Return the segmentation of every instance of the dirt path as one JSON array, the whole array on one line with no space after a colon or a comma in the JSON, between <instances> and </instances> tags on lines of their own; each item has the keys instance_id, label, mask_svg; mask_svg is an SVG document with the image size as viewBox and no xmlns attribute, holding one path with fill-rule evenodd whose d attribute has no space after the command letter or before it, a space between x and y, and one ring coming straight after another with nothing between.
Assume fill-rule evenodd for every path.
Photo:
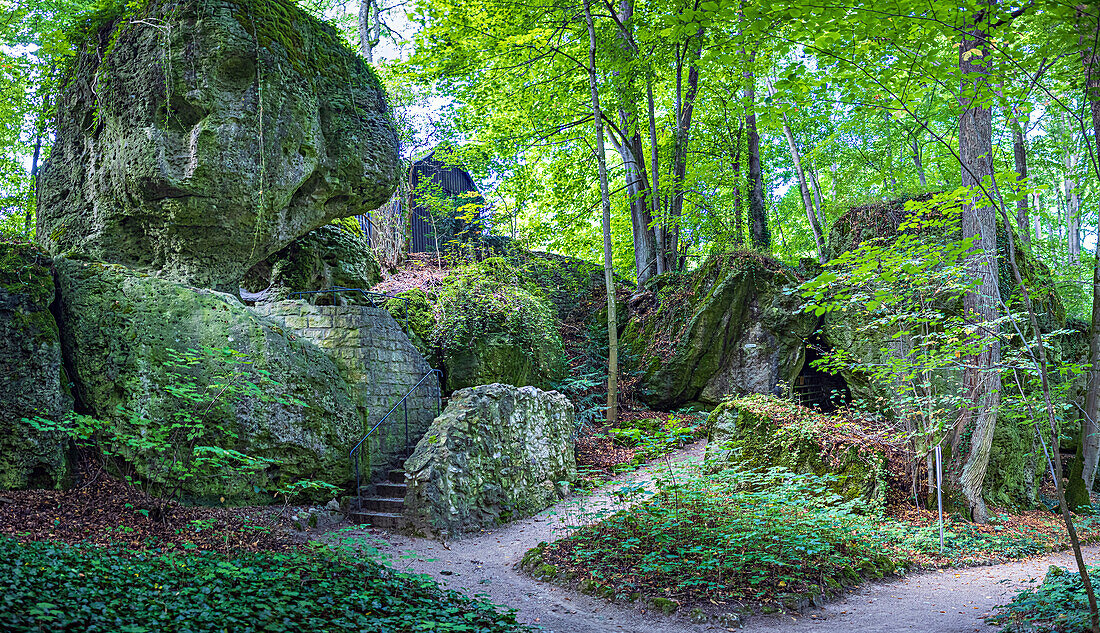
<instances>
[{"instance_id":1,"label":"dirt path","mask_svg":"<svg viewBox=\"0 0 1100 633\"><path fill-rule=\"evenodd\" d=\"M344 531L340 537L350 544L369 548L400 570L430 575L447 587L473 595L484 594L490 601L517 609L519 620L552 633L595 633L599 632L676 633L728 630L724 624L692 624L683 616L666 617L647 612L642 606L619 605L540 582L513 569L525 552L541 542L562 538L576 528L640 500L652 489L654 479L668 472L665 462L656 462L606 485L593 495L571 497L538 515L444 545L434 540L405 537L371 529ZM786 616L750 618L745 625L744 632L834 633L912 631L935 631L939 633L995 632L981 620L997 605L1004 603L1032 579L1040 580L1050 564L1073 565L1072 554L1064 553L1001 565L919 574L887 582L867 584L839 601L797 617ZM672 455L674 463L702 459L702 441ZM1085 549L1087 562L1100 560L1100 545Z\"/></svg>"}]
</instances>

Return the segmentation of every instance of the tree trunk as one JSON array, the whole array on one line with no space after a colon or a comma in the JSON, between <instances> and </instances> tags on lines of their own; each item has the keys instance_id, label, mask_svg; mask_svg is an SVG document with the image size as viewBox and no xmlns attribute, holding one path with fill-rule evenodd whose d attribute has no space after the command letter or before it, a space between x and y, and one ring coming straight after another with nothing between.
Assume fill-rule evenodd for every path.
<instances>
[{"instance_id":1,"label":"tree trunk","mask_svg":"<svg viewBox=\"0 0 1100 633\"><path fill-rule=\"evenodd\" d=\"M649 132L649 137L651 153L650 160L650 170L652 177L652 184L649 197L651 209L651 217L656 220L653 227L656 246L656 274L662 274L668 270L669 261L666 240L666 223L663 219L660 206L659 169L659 151L657 140L655 117L655 111L652 82L650 80L647 84L647 97ZM675 265L674 259L671 263Z\"/></svg>"},{"instance_id":2,"label":"tree trunk","mask_svg":"<svg viewBox=\"0 0 1100 633\"><path fill-rule=\"evenodd\" d=\"M741 141L744 130L744 121L742 120L738 128L737 134L735 139L731 137L732 169L734 179L733 192L734 214L734 242L736 246L741 247L745 244L742 192L740 184L742 175L741 164Z\"/></svg>"},{"instance_id":3,"label":"tree trunk","mask_svg":"<svg viewBox=\"0 0 1100 633\"><path fill-rule=\"evenodd\" d=\"M811 228L818 253L819 261L824 264L827 260L821 227L814 209L812 196L805 172L802 166L800 154L786 116L784 112L781 116L783 130L787 140L793 164L799 184L805 212ZM769 90L774 98L774 91L771 87L769 82Z\"/></svg>"},{"instance_id":4,"label":"tree trunk","mask_svg":"<svg viewBox=\"0 0 1100 633\"><path fill-rule=\"evenodd\" d=\"M373 51L380 41L382 21L380 8L378 4L379 0L360 0L358 20L359 28L359 45L360 53L368 63L373 63Z\"/></svg>"},{"instance_id":5,"label":"tree trunk","mask_svg":"<svg viewBox=\"0 0 1100 633\"><path fill-rule=\"evenodd\" d=\"M812 162L811 163L809 173L814 195L817 212L818 221L823 230L823 236L827 221L822 201L821 189L816 170Z\"/></svg>"},{"instance_id":6,"label":"tree trunk","mask_svg":"<svg viewBox=\"0 0 1100 633\"><path fill-rule=\"evenodd\" d=\"M760 140L757 129L755 110L755 77L751 68L755 58L755 51L746 57L746 69L743 74L745 80L744 97L746 110L745 123L748 135L749 222L750 226L750 238L752 247L765 252L771 249L771 237L768 225L763 193L763 180L760 153Z\"/></svg>"},{"instance_id":7,"label":"tree trunk","mask_svg":"<svg viewBox=\"0 0 1100 633\"><path fill-rule=\"evenodd\" d=\"M679 229L684 197L684 184L687 166L687 148L695 101L699 85L699 71L696 62L701 54L703 41L703 29L699 28L694 37L698 39L698 46L692 48L686 61L688 70L686 91L682 91L682 83L683 63L677 67L676 124L672 168L673 190L669 209L671 232L670 247L674 261L678 263Z\"/></svg>"},{"instance_id":8,"label":"tree trunk","mask_svg":"<svg viewBox=\"0 0 1100 633\"><path fill-rule=\"evenodd\" d=\"M38 192L37 176L39 169L39 162L43 139L44 134L44 130L40 128L36 134L36 139L32 159L30 174L32 189L37 201L37 190ZM24 234L31 238L34 225L34 213L35 203L27 204L25 212L24 223Z\"/></svg>"},{"instance_id":9,"label":"tree trunk","mask_svg":"<svg viewBox=\"0 0 1100 633\"><path fill-rule=\"evenodd\" d=\"M616 308L611 233L610 197L604 143L603 119L600 104L595 62L596 50L596 38L590 0L584 0L584 9L589 37L589 83L594 121L596 130L596 151L601 193L602 225L604 252L603 257L605 286L607 293L609 355L608 360L608 385L606 419L608 425L614 425L617 421L617 350L618 346Z\"/></svg>"},{"instance_id":10,"label":"tree trunk","mask_svg":"<svg viewBox=\"0 0 1100 633\"><path fill-rule=\"evenodd\" d=\"M982 12L964 34L959 51L959 66L962 79L960 102L963 109L959 122L959 148L963 186L972 188L970 201L962 207L963 238L975 238L970 264L972 277L981 282L964 297L964 313L967 319L981 327L990 327L997 318L999 293L995 210L989 197L982 190L982 177L992 177L992 120L990 108L981 104L987 100L989 89L988 34L980 23L986 14ZM961 493L974 521L984 524L988 519L988 512L982 496L982 488L987 469L1000 396L1000 342L991 333L986 348L968 359L963 375L966 402L974 403L972 407L963 409L953 436L950 471L953 483ZM968 442L968 450L960 450L963 440Z\"/></svg>"},{"instance_id":11,"label":"tree trunk","mask_svg":"<svg viewBox=\"0 0 1100 633\"><path fill-rule=\"evenodd\" d=\"M1100 384L1100 236L1098 236L1093 274L1091 325L1089 335L1089 370L1085 404L1085 426L1083 436L1084 452L1083 477L1090 490L1095 482L1100 455ZM1083 31L1081 36L1082 50L1082 60L1086 77L1086 93L1090 103L1096 148L1095 160L1100 160L1100 60L1091 46L1093 40ZM1100 179L1100 166L1092 164Z\"/></svg>"},{"instance_id":12,"label":"tree trunk","mask_svg":"<svg viewBox=\"0 0 1100 633\"><path fill-rule=\"evenodd\" d=\"M1070 263L1078 263L1080 256L1080 210L1081 202L1077 180L1074 174L1079 160L1079 152L1066 150L1065 163L1066 176L1064 180L1065 194L1065 210L1067 245L1067 256Z\"/></svg>"},{"instance_id":13,"label":"tree trunk","mask_svg":"<svg viewBox=\"0 0 1100 633\"><path fill-rule=\"evenodd\" d=\"M919 180L922 188L927 186L926 176L921 156L921 150L918 135L919 135L919 131L915 132L911 140L911 145L913 162L918 174Z\"/></svg>"},{"instance_id":14,"label":"tree trunk","mask_svg":"<svg viewBox=\"0 0 1100 633\"><path fill-rule=\"evenodd\" d=\"M1013 139L1015 170L1017 174L1017 182L1024 182L1028 176L1026 152L1023 130L1018 118L1012 118L1013 134ZM1024 244L1030 244L1030 223L1029 219L1027 195L1025 194L1017 201L1016 218L1017 229Z\"/></svg>"}]
</instances>

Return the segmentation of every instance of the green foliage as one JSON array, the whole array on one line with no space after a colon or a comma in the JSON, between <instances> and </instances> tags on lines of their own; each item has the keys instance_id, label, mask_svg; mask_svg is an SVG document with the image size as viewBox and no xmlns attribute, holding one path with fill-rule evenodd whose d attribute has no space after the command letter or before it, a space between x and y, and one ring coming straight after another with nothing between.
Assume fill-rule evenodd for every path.
<instances>
[{"instance_id":1,"label":"green foliage","mask_svg":"<svg viewBox=\"0 0 1100 633\"><path fill-rule=\"evenodd\" d=\"M1001 625L1003 633L1082 633L1091 630L1090 613L1087 596L1079 573L1071 572L1063 568L1051 566L1042 583L1037 587L1028 587L1018 594L1007 604L996 607L997 613L987 619L988 624ZM1095 578L1100 571L1100 567L1089 567L1090 577Z\"/></svg>"},{"instance_id":2,"label":"green foliage","mask_svg":"<svg viewBox=\"0 0 1100 633\"><path fill-rule=\"evenodd\" d=\"M350 630L403 632L438 631L501 633L520 630L513 613L441 588L427 577L401 574L370 560L355 559L342 552L321 547L284 553L265 552L222 555L199 551L163 554L157 552L40 542L20 543L0 537L0 547L5 553L0 562L0 582L7 588L0 597L0 628L11 632L53 630L108 630L135 633L162 631L253 631Z\"/></svg>"},{"instance_id":3,"label":"green foliage","mask_svg":"<svg viewBox=\"0 0 1100 633\"><path fill-rule=\"evenodd\" d=\"M665 455L702 437L705 416L697 412L681 411L661 422L659 418L646 418L635 421L632 425L610 429L609 432L614 439L615 443L635 450L634 459L626 467L634 466L649 460Z\"/></svg>"},{"instance_id":4,"label":"green foliage","mask_svg":"<svg viewBox=\"0 0 1100 633\"><path fill-rule=\"evenodd\" d=\"M889 573L905 561L890 558L875 543L856 538L857 527L866 522L830 491L828 478L794 474L784 469L770 469L760 473L726 470L710 475L679 474L666 481L655 499L615 514L556 544L579 569L589 570L593 580L618 582L618 575L625 569L639 589L652 591L670 588L674 595L704 594L717 598L758 599L786 592L822 594L831 583L852 584L862 576Z\"/></svg>"}]
</instances>

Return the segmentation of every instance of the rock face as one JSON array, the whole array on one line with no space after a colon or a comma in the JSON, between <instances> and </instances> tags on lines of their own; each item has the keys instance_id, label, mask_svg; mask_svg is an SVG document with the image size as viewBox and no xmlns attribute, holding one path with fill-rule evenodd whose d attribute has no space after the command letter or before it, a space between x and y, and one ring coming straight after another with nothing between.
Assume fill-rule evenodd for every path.
<instances>
[{"instance_id":1,"label":"rock face","mask_svg":"<svg viewBox=\"0 0 1100 633\"><path fill-rule=\"evenodd\" d=\"M537 513L565 495L576 474L574 451L574 409L568 399L556 392L545 392L535 388L493 384L464 389L454 393L444 413L434 421L405 465L408 490L405 502L406 514L417 531L433 534L446 532L453 536Z\"/></svg>"},{"instance_id":2,"label":"rock face","mask_svg":"<svg viewBox=\"0 0 1100 633\"><path fill-rule=\"evenodd\" d=\"M59 292L61 335L66 357L71 360L78 402L91 414L133 435L165 428L180 409L180 400L168 392L176 381L169 373L167 349L234 350L251 360L253 369L269 372L271 382L257 382L262 390L277 401L248 395L213 408L204 423L208 428L222 426L231 434L213 438L220 447L272 460L274 464L251 481L200 478L186 481L183 492L193 499L252 499L254 491L309 478L344 486L351 478L348 451L364 432L364 423L354 397L334 361L319 348L250 313L237 299L225 294L191 288L128 270L121 266L59 258L55 262ZM157 484L163 484L163 456L118 443L104 447L132 464L138 475ZM206 358L187 370L204 382L222 368L216 361Z\"/></svg>"},{"instance_id":3,"label":"rock face","mask_svg":"<svg viewBox=\"0 0 1100 633\"><path fill-rule=\"evenodd\" d=\"M796 294L788 294L801 280L797 272L759 254L742 252L713 257L689 274L672 273L653 278L649 286L651 293L642 297L636 306L621 340L644 372L641 392L649 405L666 411L691 402L715 404L728 395L786 393L804 363L806 341L814 331L817 319L802 312L802 302Z\"/></svg>"},{"instance_id":4,"label":"rock face","mask_svg":"<svg viewBox=\"0 0 1100 633\"><path fill-rule=\"evenodd\" d=\"M68 252L126 266L173 280L235 293L245 271L299 237L335 219L375 209L388 199L399 177L397 139L379 81L365 63L346 46L337 30L316 20L287 0L153 0L99 13L87 29L88 43L79 53L59 99L57 139L40 181L37 235L51 253Z\"/></svg>"},{"instance_id":5,"label":"rock face","mask_svg":"<svg viewBox=\"0 0 1100 633\"><path fill-rule=\"evenodd\" d=\"M713 410L707 421L708 443L706 457L708 461L735 462L741 467L758 468L784 467L794 472L836 477L829 488L845 501L852 501L857 509L867 512L877 512L884 508L887 500L888 478L885 452L880 448L868 445L854 436L845 440L843 431L838 434L834 419L785 401L759 396L724 402Z\"/></svg>"},{"instance_id":6,"label":"rock face","mask_svg":"<svg viewBox=\"0 0 1100 633\"><path fill-rule=\"evenodd\" d=\"M293 292L321 290L336 287L368 289L381 281L381 270L357 224L353 228L339 223L324 226L307 234L252 268L242 282L242 292L256 293L256 300L263 303L285 299ZM339 293L334 296L338 305L370 303L360 293ZM302 296L308 303L331 305L334 299L332 293Z\"/></svg>"},{"instance_id":7,"label":"rock face","mask_svg":"<svg viewBox=\"0 0 1100 633\"><path fill-rule=\"evenodd\" d=\"M49 269L50 259L37 247L26 243L0 242L0 489L59 486L68 474L66 455L67 440L61 433L42 431L21 420L39 417L60 424L72 407L63 370L61 347L56 322L48 309L55 296L54 281Z\"/></svg>"}]
</instances>

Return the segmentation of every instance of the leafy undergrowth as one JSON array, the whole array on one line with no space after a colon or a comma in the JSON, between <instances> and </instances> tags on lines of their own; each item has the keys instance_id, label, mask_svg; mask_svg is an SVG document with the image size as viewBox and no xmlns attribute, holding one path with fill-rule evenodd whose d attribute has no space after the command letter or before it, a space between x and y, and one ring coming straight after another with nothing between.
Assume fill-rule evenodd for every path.
<instances>
[{"instance_id":1,"label":"leafy undergrowth","mask_svg":"<svg viewBox=\"0 0 1100 633\"><path fill-rule=\"evenodd\" d=\"M1003 561L1067 547L1065 531L1053 513L1033 512L1016 515L995 512L988 526L950 519L945 523L945 551L940 553L937 514L923 510L895 507L882 516L860 515L828 490L832 479L774 469L762 473L727 470L712 474L686 470L669 472L656 497L583 528L568 537L530 551L524 566L535 575L611 597L656 597L709 610L764 611L799 610L817 598L828 597L864 580L916 569L976 565ZM1100 524L1081 517L1078 527L1084 541L1100 538Z\"/></svg>"},{"instance_id":2,"label":"leafy undergrowth","mask_svg":"<svg viewBox=\"0 0 1100 633\"><path fill-rule=\"evenodd\" d=\"M774 469L760 475L729 470L710 475L690 475L683 472L651 500L615 514L543 548L540 562L572 580L616 587L619 593L668 597L684 603L782 603L793 597L825 595L857 582L862 577L887 575L908 561L883 554L877 543L860 538L858 530L866 519L854 514L828 490L828 479Z\"/></svg>"},{"instance_id":3,"label":"leafy undergrowth","mask_svg":"<svg viewBox=\"0 0 1100 633\"><path fill-rule=\"evenodd\" d=\"M1089 605L1080 574L1058 567L1052 566L1043 581L1038 587L1028 588L1016 595L1009 604L996 607L998 613L986 619L988 623L1002 626L1003 633L1084 633L1091 630ZM1100 574L1100 567L1089 567L1089 576L1094 579Z\"/></svg>"},{"instance_id":4,"label":"leafy undergrowth","mask_svg":"<svg viewBox=\"0 0 1100 633\"><path fill-rule=\"evenodd\" d=\"M301 631L350 630L388 632L438 631L499 632L518 630L513 612L500 612L492 604L468 599L453 591L443 591L428 578L398 574L376 562L352 560L338 551L323 547L277 552L245 552L228 556L212 552L159 552L46 542L22 543L0 536L0 586L7 588L0 596L0 629L7 631L40 631L44 630L148 632L157 631Z\"/></svg>"},{"instance_id":5,"label":"leafy undergrowth","mask_svg":"<svg viewBox=\"0 0 1100 633\"><path fill-rule=\"evenodd\" d=\"M68 490L39 490L5 491L0 498L0 535L23 541L52 541L180 550L202 549L224 552L233 550L284 551L296 546L302 539L280 528L282 506L242 508L183 506L173 508L165 522L154 519L156 509L161 502L139 490L101 473L85 484Z\"/></svg>"},{"instance_id":6,"label":"leafy undergrowth","mask_svg":"<svg viewBox=\"0 0 1100 633\"><path fill-rule=\"evenodd\" d=\"M647 462L665 455L701 438L704 434L705 415L691 412L665 413L661 412L624 410L619 412L618 426L609 427L603 421L591 427L576 443L576 455L581 489L605 482L608 476L633 470Z\"/></svg>"}]
</instances>

